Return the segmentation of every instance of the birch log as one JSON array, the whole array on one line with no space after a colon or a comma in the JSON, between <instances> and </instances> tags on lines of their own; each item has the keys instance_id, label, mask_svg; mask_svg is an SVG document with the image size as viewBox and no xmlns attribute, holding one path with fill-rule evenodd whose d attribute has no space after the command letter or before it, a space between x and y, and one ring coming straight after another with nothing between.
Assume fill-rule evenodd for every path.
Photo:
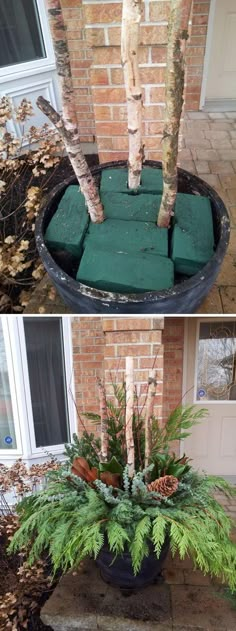
<instances>
[{"instance_id":1,"label":"birch log","mask_svg":"<svg viewBox=\"0 0 236 631\"><path fill-rule=\"evenodd\" d=\"M126 423L125 427L126 437L127 459L128 469L130 477L133 477L134 473L135 465L134 438L133 437L133 424L134 402L134 362L133 357L126 357Z\"/></svg>"},{"instance_id":2,"label":"birch log","mask_svg":"<svg viewBox=\"0 0 236 631\"><path fill-rule=\"evenodd\" d=\"M156 370L154 369L150 371L148 382L148 389L146 405L145 424L145 468L148 467L151 453L151 429L150 425L153 414L154 403L156 391Z\"/></svg>"},{"instance_id":3,"label":"birch log","mask_svg":"<svg viewBox=\"0 0 236 631\"><path fill-rule=\"evenodd\" d=\"M107 410L106 395L104 385L100 379L98 381L99 402L100 406L101 428L101 453L100 455L102 463L107 461L108 449L107 420L108 420Z\"/></svg>"},{"instance_id":4,"label":"birch log","mask_svg":"<svg viewBox=\"0 0 236 631\"><path fill-rule=\"evenodd\" d=\"M122 26L121 37L121 60L123 68L127 102L128 127L129 141L129 159L128 163L129 167L128 186L135 189L139 186L141 176L143 157L142 126L142 92L140 82L138 58L139 35L141 16L141 4L142 0L123 0Z\"/></svg>"},{"instance_id":5,"label":"birch log","mask_svg":"<svg viewBox=\"0 0 236 631\"><path fill-rule=\"evenodd\" d=\"M57 72L59 79L59 83L62 105L62 116L58 118L55 124L58 131L62 136L68 156L80 185L81 190L84 195L91 219L95 223L100 223L105 219L104 215L103 208L95 182L82 151L79 135L72 80L68 44L60 0L46 0L50 28L55 55ZM41 110L48 116L46 112L46 100L41 97L36 101ZM56 114L53 108L47 112ZM53 116L49 117L53 123Z\"/></svg>"},{"instance_id":6,"label":"birch log","mask_svg":"<svg viewBox=\"0 0 236 631\"><path fill-rule=\"evenodd\" d=\"M185 54L186 44L188 37L188 28L191 11L192 0L172 0L168 31L167 62L166 89L166 105L165 120L163 136L163 194L157 223L159 227L169 227L171 218L174 214L174 209L177 191L177 169L178 145L180 122L183 104L185 69Z\"/></svg>"}]
</instances>

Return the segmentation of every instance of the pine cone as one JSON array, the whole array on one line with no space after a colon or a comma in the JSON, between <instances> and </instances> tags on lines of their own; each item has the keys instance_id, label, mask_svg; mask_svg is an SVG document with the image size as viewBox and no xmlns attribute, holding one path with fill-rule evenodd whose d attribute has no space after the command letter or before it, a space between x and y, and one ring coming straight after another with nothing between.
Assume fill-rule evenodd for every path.
<instances>
[{"instance_id":1,"label":"pine cone","mask_svg":"<svg viewBox=\"0 0 236 631\"><path fill-rule=\"evenodd\" d=\"M161 478L155 480L149 484L147 486L148 491L157 492L162 495L166 497L168 497L172 495L177 490L178 486L178 479L175 477L171 475L166 475L162 477L159 477Z\"/></svg>"}]
</instances>

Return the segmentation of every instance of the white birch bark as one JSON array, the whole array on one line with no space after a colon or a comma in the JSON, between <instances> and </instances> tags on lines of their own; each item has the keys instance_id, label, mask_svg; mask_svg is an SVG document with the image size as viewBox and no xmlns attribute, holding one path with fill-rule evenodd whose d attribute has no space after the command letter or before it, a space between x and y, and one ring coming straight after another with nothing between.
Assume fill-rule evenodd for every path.
<instances>
[{"instance_id":1,"label":"white birch bark","mask_svg":"<svg viewBox=\"0 0 236 631\"><path fill-rule=\"evenodd\" d=\"M108 449L107 421L108 419L107 410L106 395L104 385L100 379L98 381L99 402L100 406L101 428L101 454L100 454L102 463L107 461Z\"/></svg>"},{"instance_id":2,"label":"white birch bark","mask_svg":"<svg viewBox=\"0 0 236 631\"><path fill-rule=\"evenodd\" d=\"M142 93L140 81L138 57L139 35L141 16L141 6L142 0L123 0L122 26L121 37L121 60L123 68L127 102L128 127L129 141L129 167L128 186L135 189L139 186L140 182L143 158L142 125Z\"/></svg>"},{"instance_id":3,"label":"white birch bark","mask_svg":"<svg viewBox=\"0 0 236 631\"><path fill-rule=\"evenodd\" d=\"M126 437L127 459L128 468L130 477L133 477L134 473L135 465L134 438L133 437L133 424L134 402L134 362L133 357L126 357L126 370L125 368L126 376L126 422L125 429Z\"/></svg>"},{"instance_id":4,"label":"white birch bark","mask_svg":"<svg viewBox=\"0 0 236 631\"><path fill-rule=\"evenodd\" d=\"M151 453L151 429L150 425L153 414L154 403L156 391L156 370L154 369L150 371L148 382L148 389L146 405L145 422L145 468L148 467L150 457Z\"/></svg>"},{"instance_id":5,"label":"white birch bark","mask_svg":"<svg viewBox=\"0 0 236 631\"><path fill-rule=\"evenodd\" d=\"M81 146L78 128L74 94L71 71L68 45L61 4L60 0L46 0L50 28L55 55L57 72L59 80L59 84L62 103L62 116L59 116L52 107L48 109L48 113L46 113L47 105L47 101L41 96L37 103L41 110L47 115L51 114L50 120L53 122L53 111L59 117L56 122L56 126L63 139L68 156L85 198L90 216L92 221L96 223L100 223L105 219L102 205L96 185L83 153Z\"/></svg>"},{"instance_id":6,"label":"white birch bark","mask_svg":"<svg viewBox=\"0 0 236 631\"><path fill-rule=\"evenodd\" d=\"M163 136L163 156L162 160L163 172L163 192L161 204L157 222L159 227L169 227L171 218L174 214L174 209L177 191L177 170L178 144L181 116L183 104L185 69L185 53L188 36L188 29L191 12L192 0L172 0L168 31L167 62L166 85L166 103L165 120Z\"/></svg>"}]
</instances>

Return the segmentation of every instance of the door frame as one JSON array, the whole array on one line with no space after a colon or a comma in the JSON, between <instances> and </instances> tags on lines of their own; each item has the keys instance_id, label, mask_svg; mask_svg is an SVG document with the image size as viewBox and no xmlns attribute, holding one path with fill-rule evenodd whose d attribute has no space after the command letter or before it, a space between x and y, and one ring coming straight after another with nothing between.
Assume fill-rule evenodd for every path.
<instances>
[{"instance_id":1,"label":"door frame","mask_svg":"<svg viewBox=\"0 0 236 631\"><path fill-rule=\"evenodd\" d=\"M41 0L35 0L37 7L45 49L46 57L39 59L18 64L11 65L0 68L0 85L5 81L20 79L25 77L55 70L56 67L54 51L49 27L46 8L44 2Z\"/></svg>"},{"instance_id":2,"label":"door frame","mask_svg":"<svg viewBox=\"0 0 236 631\"><path fill-rule=\"evenodd\" d=\"M190 392L186 390L187 388L188 361L189 345L189 323L194 322L196 323L196 335L194 347L195 348L194 367L194 383L192 388L192 400L191 404L195 406L200 406L204 407L211 403L207 401L202 402L201 400L197 400L196 395L196 373L198 354L198 343L200 326L201 322L227 322L236 320L236 316L231 316L216 316L196 317L190 318L186 317L184 324L184 341L183 364L182 394L182 398L183 406L186 402L186 396ZM182 457L184 453L184 441L180 441L180 453ZM225 404L225 401L214 401L214 404L218 404L220 405ZM236 401L227 401L227 404L236 406Z\"/></svg>"},{"instance_id":3,"label":"door frame","mask_svg":"<svg viewBox=\"0 0 236 631\"><path fill-rule=\"evenodd\" d=\"M203 109L206 103L206 95L207 83L209 71L210 58L213 35L214 27L214 22L216 7L216 0L211 0L208 20L208 24L206 42L205 53L203 67L202 83L201 87L200 102L199 109Z\"/></svg>"}]
</instances>

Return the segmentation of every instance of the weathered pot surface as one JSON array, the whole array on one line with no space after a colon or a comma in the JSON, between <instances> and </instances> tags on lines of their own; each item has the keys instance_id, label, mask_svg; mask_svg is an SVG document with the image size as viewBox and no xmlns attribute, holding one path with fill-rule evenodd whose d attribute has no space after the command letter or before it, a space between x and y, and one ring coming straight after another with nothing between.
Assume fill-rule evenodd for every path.
<instances>
[{"instance_id":1,"label":"weathered pot surface","mask_svg":"<svg viewBox=\"0 0 236 631\"><path fill-rule=\"evenodd\" d=\"M167 290L147 292L135 294L127 294L113 293L92 288L80 283L73 278L57 264L45 244L44 235L47 227L67 186L76 183L76 179L72 176L53 189L49 195L45 206L36 222L36 242L40 257L53 283L66 304L70 307L72 313L96 313L119 314L146 313L194 313L208 294L218 274L228 246L230 233L230 224L228 214L225 205L214 189L198 177L182 169L178 169L178 192L202 195L210 198L212 208L215 242L216 246L214 254L202 270L190 278L182 281ZM91 169L95 176L100 174L103 169L128 166L125 161L121 161L102 164ZM146 161L144 165L156 168L161 168L161 163L154 161Z\"/></svg>"},{"instance_id":2,"label":"weathered pot surface","mask_svg":"<svg viewBox=\"0 0 236 631\"><path fill-rule=\"evenodd\" d=\"M127 551L115 558L114 552L111 552L107 544L104 545L99 554L96 563L100 570L100 574L104 581L118 587L123 590L136 590L141 589L161 579L161 571L169 549L169 540L167 539L163 545L159 559L157 557L153 547L150 543L149 548L150 551L149 556L145 557L142 563L139 573L135 576L133 572L130 552Z\"/></svg>"}]
</instances>

